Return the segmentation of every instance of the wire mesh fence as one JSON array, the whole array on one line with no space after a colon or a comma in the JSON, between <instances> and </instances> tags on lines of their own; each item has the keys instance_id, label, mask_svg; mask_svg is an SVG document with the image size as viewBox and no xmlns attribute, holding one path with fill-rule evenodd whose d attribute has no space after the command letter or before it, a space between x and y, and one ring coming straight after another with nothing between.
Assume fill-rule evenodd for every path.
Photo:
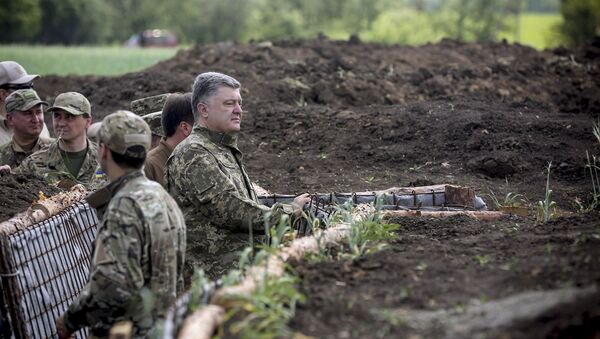
<instances>
[{"instance_id":1,"label":"wire mesh fence","mask_svg":"<svg viewBox=\"0 0 600 339\"><path fill-rule=\"evenodd\" d=\"M92 243L95 237L98 221L95 210L84 202L78 202L56 215L25 229L8 232L0 231L0 242L2 253L1 271L2 287L14 337L19 338L52 338L57 336L55 321L65 311L87 281L91 259ZM76 338L84 338L88 336L87 329L76 333Z\"/></svg>"}]
</instances>

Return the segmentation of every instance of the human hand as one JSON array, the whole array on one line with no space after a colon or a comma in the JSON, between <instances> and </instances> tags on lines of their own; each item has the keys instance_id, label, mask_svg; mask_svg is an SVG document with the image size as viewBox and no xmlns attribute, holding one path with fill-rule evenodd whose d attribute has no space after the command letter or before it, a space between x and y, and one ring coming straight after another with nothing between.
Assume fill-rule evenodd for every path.
<instances>
[{"instance_id":1,"label":"human hand","mask_svg":"<svg viewBox=\"0 0 600 339\"><path fill-rule=\"evenodd\" d=\"M58 334L59 339L67 339L72 338L73 333L66 329L64 325L64 321L63 316L62 316L57 319L56 320L56 327Z\"/></svg>"},{"instance_id":2,"label":"human hand","mask_svg":"<svg viewBox=\"0 0 600 339\"><path fill-rule=\"evenodd\" d=\"M293 202L292 203L293 210L295 215L298 216L300 215L305 205L311 201L311 198L309 193L304 193L294 198Z\"/></svg>"}]
</instances>

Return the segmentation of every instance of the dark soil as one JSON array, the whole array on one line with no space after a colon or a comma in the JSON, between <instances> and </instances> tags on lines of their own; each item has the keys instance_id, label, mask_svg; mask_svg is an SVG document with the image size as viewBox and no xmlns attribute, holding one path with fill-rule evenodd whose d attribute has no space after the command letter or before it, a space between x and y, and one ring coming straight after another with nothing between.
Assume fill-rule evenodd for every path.
<instances>
[{"instance_id":1,"label":"dark soil","mask_svg":"<svg viewBox=\"0 0 600 339\"><path fill-rule=\"evenodd\" d=\"M39 192L43 192L47 197L62 191L58 188L53 186L48 186L45 181L31 176L17 175L2 175L0 178L1 195L0 193L0 222L9 219L18 213L23 212L31 205L33 201L38 199Z\"/></svg>"},{"instance_id":2,"label":"dark soil","mask_svg":"<svg viewBox=\"0 0 600 339\"><path fill-rule=\"evenodd\" d=\"M225 43L194 47L144 71L116 77L46 76L35 82L41 97L51 100L58 93L75 90L89 97L96 120L117 109L128 108L131 100L166 92L189 91L195 76L204 71L221 71L241 81L245 112L241 145L251 178L264 187L280 193L375 190L398 186L450 183L471 186L485 199L490 191L501 197L510 192L522 194L533 202L543 199L546 181L545 166L552 161L551 183L553 197L562 214L576 211L576 199L586 204L593 186L585 173L586 151L597 156L600 146L592 134L592 123L600 114L600 59L597 52L598 41L575 50L558 49L539 52L528 47L504 43L474 44L447 40L418 47L388 46L350 41L322 40L243 44ZM437 337L441 332L418 332L408 325L394 324L372 315L370 310L404 308L430 310L458 307L474 300L492 300L524 291L597 284L599 277L598 215L569 216L536 228L531 220L513 220L489 223L457 218L441 221L417 219L401 220L400 239L387 250L353 263L301 264L297 269L304 279L301 286L308 298L292 325L295 330L318 337L356 337L424 335ZM524 336L563 334L570 325L582 329L587 318L576 315L590 311L583 304L553 318L525 326ZM478 255L491 257L490 263L481 266L474 257ZM515 325L510 335L518 336L522 328Z\"/></svg>"},{"instance_id":3,"label":"dark soil","mask_svg":"<svg viewBox=\"0 0 600 339\"><path fill-rule=\"evenodd\" d=\"M401 225L398 238L385 250L353 262L302 263L294 266L301 279L300 291L308 297L306 303L298 308L292 327L296 331L319 338L389 338L444 337L436 327L413 329L408 322L381 315L393 310L408 315L414 310L427 311L465 308L474 303L484 303L528 291L548 290L569 287L584 287L600 283L600 215L592 214L564 218L537 226L529 219L510 219L493 222L482 222L466 217L455 217L444 220L420 218L397 218L390 221ZM536 319L525 324L515 324L510 328L487 333L486 338L529 338L562 337L592 338L594 333L600 333L600 292L591 303L555 311L549 319Z\"/></svg>"}]
</instances>

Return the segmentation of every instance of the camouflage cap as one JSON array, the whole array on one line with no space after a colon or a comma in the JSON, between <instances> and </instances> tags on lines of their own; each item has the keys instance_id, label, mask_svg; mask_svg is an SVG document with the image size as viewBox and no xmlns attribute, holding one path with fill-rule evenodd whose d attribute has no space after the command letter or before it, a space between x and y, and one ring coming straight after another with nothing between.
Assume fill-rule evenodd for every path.
<instances>
[{"instance_id":1,"label":"camouflage cap","mask_svg":"<svg viewBox=\"0 0 600 339\"><path fill-rule=\"evenodd\" d=\"M35 74L29 75L25 70L20 64L14 61L4 61L0 63L0 85L11 84L25 84L30 82L39 77L40 76Z\"/></svg>"},{"instance_id":2,"label":"camouflage cap","mask_svg":"<svg viewBox=\"0 0 600 339\"><path fill-rule=\"evenodd\" d=\"M143 158L150 149L151 145L151 132L149 127L145 121L140 117L129 111L119 110L105 117L98 133L98 139L100 143L104 143L113 152L135 158ZM137 152L129 149L134 146L143 146L143 151Z\"/></svg>"},{"instance_id":3,"label":"camouflage cap","mask_svg":"<svg viewBox=\"0 0 600 339\"><path fill-rule=\"evenodd\" d=\"M162 127L162 112L158 111L160 112L156 112L144 115L142 118L149 126L151 130L152 134L154 134L162 137L166 136L163 134L165 134Z\"/></svg>"},{"instance_id":4,"label":"camouflage cap","mask_svg":"<svg viewBox=\"0 0 600 339\"><path fill-rule=\"evenodd\" d=\"M166 93L158 95L144 98L136 100L131 102L131 110L136 114L140 116L146 115L152 113L162 111L165 102L167 98L170 93Z\"/></svg>"},{"instance_id":5,"label":"camouflage cap","mask_svg":"<svg viewBox=\"0 0 600 339\"><path fill-rule=\"evenodd\" d=\"M82 94L75 92L67 92L58 95L55 100L52 106L46 111L51 112L57 109L62 109L73 115L80 115L87 114L91 116L91 106L88 100Z\"/></svg>"},{"instance_id":6,"label":"camouflage cap","mask_svg":"<svg viewBox=\"0 0 600 339\"><path fill-rule=\"evenodd\" d=\"M31 89L21 89L13 92L6 98L5 105L6 111L10 113L17 111L26 111L39 104L48 105L48 103L41 100L35 90Z\"/></svg>"},{"instance_id":7,"label":"camouflage cap","mask_svg":"<svg viewBox=\"0 0 600 339\"><path fill-rule=\"evenodd\" d=\"M96 122L90 125L87 130L87 137L92 140L97 140L98 134L98 132L102 124L102 121L98 122Z\"/></svg>"}]
</instances>

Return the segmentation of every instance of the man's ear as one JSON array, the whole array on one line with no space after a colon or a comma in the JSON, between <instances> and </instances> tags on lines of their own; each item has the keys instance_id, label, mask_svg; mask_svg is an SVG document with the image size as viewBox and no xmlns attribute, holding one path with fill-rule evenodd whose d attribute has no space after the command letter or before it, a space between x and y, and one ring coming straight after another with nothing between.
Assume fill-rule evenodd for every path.
<instances>
[{"instance_id":1,"label":"man's ear","mask_svg":"<svg viewBox=\"0 0 600 339\"><path fill-rule=\"evenodd\" d=\"M13 118L14 118L12 114L8 113L6 115L6 120L9 126L13 126L12 122Z\"/></svg>"},{"instance_id":2,"label":"man's ear","mask_svg":"<svg viewBox=\"0 0 600 339\"><path fill-rule=\"evenodd\" d=\"M10 93L9 91L4 89L0 89L0 101L4 102L6 98L10 95Z\"/></svg>"},{"instance_id":3,"label":"man's ear","mask_svg":"<svg viewBox=\"0 0 600 339\"><path fill-rule=\"evenodd\" d=\"M193 126L184 121L181 121L179 126L183 133L186 137L190 135L192 131Z\"/></svg>"},{"instance_id":4,"label":"man's ear","mask_svg":"<svg viewBox=\"0 0 600 339\"><path fill-rule=\"evenodd\" d=\"M208 108L206 104L202 102L199 102L196 107L199 117L207 118L208 116Z\"/></svg>"},{"instance_id":5,"label":"man's ear","mask_svg":"<svg viewBox=\"0 0 600 339\"><path fill-rule=\"evenodd\" d=\"M87 130L91 125L92 123L92 119L91 117L87 117L86 120L87 120L86 127L86 132Z\"/></svg>"}]
</instances>

